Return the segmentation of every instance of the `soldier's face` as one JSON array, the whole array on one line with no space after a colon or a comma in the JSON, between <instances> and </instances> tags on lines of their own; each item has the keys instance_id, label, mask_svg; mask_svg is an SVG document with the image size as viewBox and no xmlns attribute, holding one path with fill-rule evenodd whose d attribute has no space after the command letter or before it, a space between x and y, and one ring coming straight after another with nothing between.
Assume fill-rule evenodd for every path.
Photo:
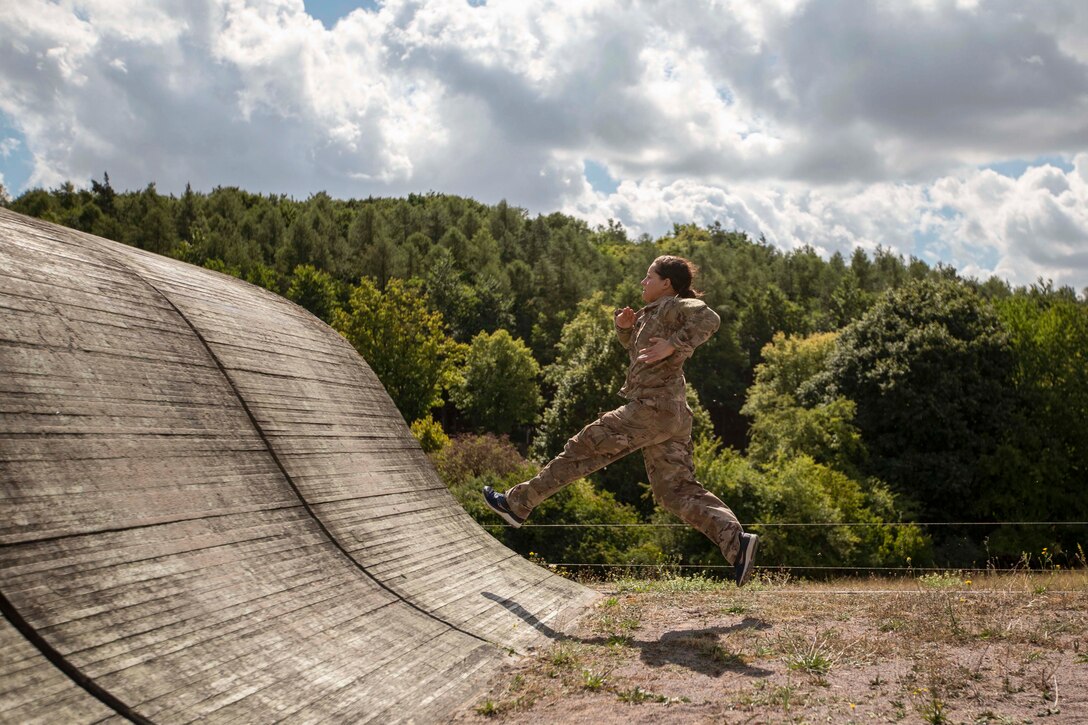
<instances>
[{"instance_id":1,"label":"soldier's face","mask_svg":"<svg viewBox=\"0 0 1088 725\"><path fill-rule=\"evenodd\" d=\"M642 290L642 298L644 302L651 303L656 300L665 295L674 293L672 288L671 281L658 275L652 265L641 282Z\"/></svg>"}]
</instances>

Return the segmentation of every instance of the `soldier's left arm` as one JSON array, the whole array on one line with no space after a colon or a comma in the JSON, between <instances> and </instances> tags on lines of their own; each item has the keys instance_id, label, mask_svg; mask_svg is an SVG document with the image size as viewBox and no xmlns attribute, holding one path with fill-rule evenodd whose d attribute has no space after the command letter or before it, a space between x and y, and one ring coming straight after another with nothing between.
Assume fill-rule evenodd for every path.
<instances>
[{"instance_id":1,"label":"soldier's left arm","mask_svg":"<svg viewBox=\"0 0 1088 725\"><path fill-rule=\"evenodd\" d=\"M679 354L685 358L690 357L695 348L707 341L720 327L720 317L716 312L700 300L684 299L677 306L675 323L677 327L676 331L668 338L668 342L675 348L674 354Z\"/></svg>"}]
</instances>

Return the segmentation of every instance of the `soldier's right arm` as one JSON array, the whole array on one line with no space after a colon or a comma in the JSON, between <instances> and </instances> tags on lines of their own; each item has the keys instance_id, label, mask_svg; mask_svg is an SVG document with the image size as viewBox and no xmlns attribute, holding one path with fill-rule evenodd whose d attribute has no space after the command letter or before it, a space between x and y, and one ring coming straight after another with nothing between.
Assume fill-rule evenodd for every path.
<instances>
[{"instance_id":1,"label":"soldier's right arm","mask_svg":"<svg viewBox=\"0 0 1088 725\"><path fill-rule=\"evenodd\" d=\"M621 328L618 324L618 317L624 311L621 309L617 309L614 313L613 322L617 337L620 343L625 349L630 350L633 330L633 325L626 328Z\"/></svg>"}]
</instances>

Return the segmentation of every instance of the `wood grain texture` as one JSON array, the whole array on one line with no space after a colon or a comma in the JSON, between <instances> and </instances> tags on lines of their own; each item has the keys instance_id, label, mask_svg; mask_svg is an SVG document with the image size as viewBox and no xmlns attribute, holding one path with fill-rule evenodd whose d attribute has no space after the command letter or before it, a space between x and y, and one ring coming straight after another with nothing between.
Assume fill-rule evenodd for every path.
<instances>
[{"instance_id":1,"label":"wood grain texture","mask_svg":"<svg viewBox=\"0 0 1088 725\"><path fill-rule=\"evenodd\" d=\"M0 722L89 722L126 716L160 722L292 722L437 720L470 697L513 651L540 647L573 622L594 595L523 560L475 524L450 496L371 369L340 336L304 310L264 290L223 275L0 210L0 587L10 607L0 632ZM108 707L74 682L89 682L114 705Z\"/></svg>"}]
</instances>

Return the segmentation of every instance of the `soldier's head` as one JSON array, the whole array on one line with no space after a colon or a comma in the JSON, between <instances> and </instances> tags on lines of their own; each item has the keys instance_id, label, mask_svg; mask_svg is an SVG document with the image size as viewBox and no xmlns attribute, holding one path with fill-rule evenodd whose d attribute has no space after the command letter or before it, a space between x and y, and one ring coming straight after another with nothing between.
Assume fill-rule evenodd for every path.
<instances>
[{"instance_id":1,"label":"soldier's head","mask_svg":"<svg viewBox=\"0 0 1088 725\"><path fill-rule=\"evenodd\" d=\"M667 295L676 295L683 298L691 298L701 296L701 292L692 288L692 282L698 270L695 264L685 258L668 255L658 257L652 262L642 283L643 289L643 300L648 303Z\"/></svg>"}]
</instances>

